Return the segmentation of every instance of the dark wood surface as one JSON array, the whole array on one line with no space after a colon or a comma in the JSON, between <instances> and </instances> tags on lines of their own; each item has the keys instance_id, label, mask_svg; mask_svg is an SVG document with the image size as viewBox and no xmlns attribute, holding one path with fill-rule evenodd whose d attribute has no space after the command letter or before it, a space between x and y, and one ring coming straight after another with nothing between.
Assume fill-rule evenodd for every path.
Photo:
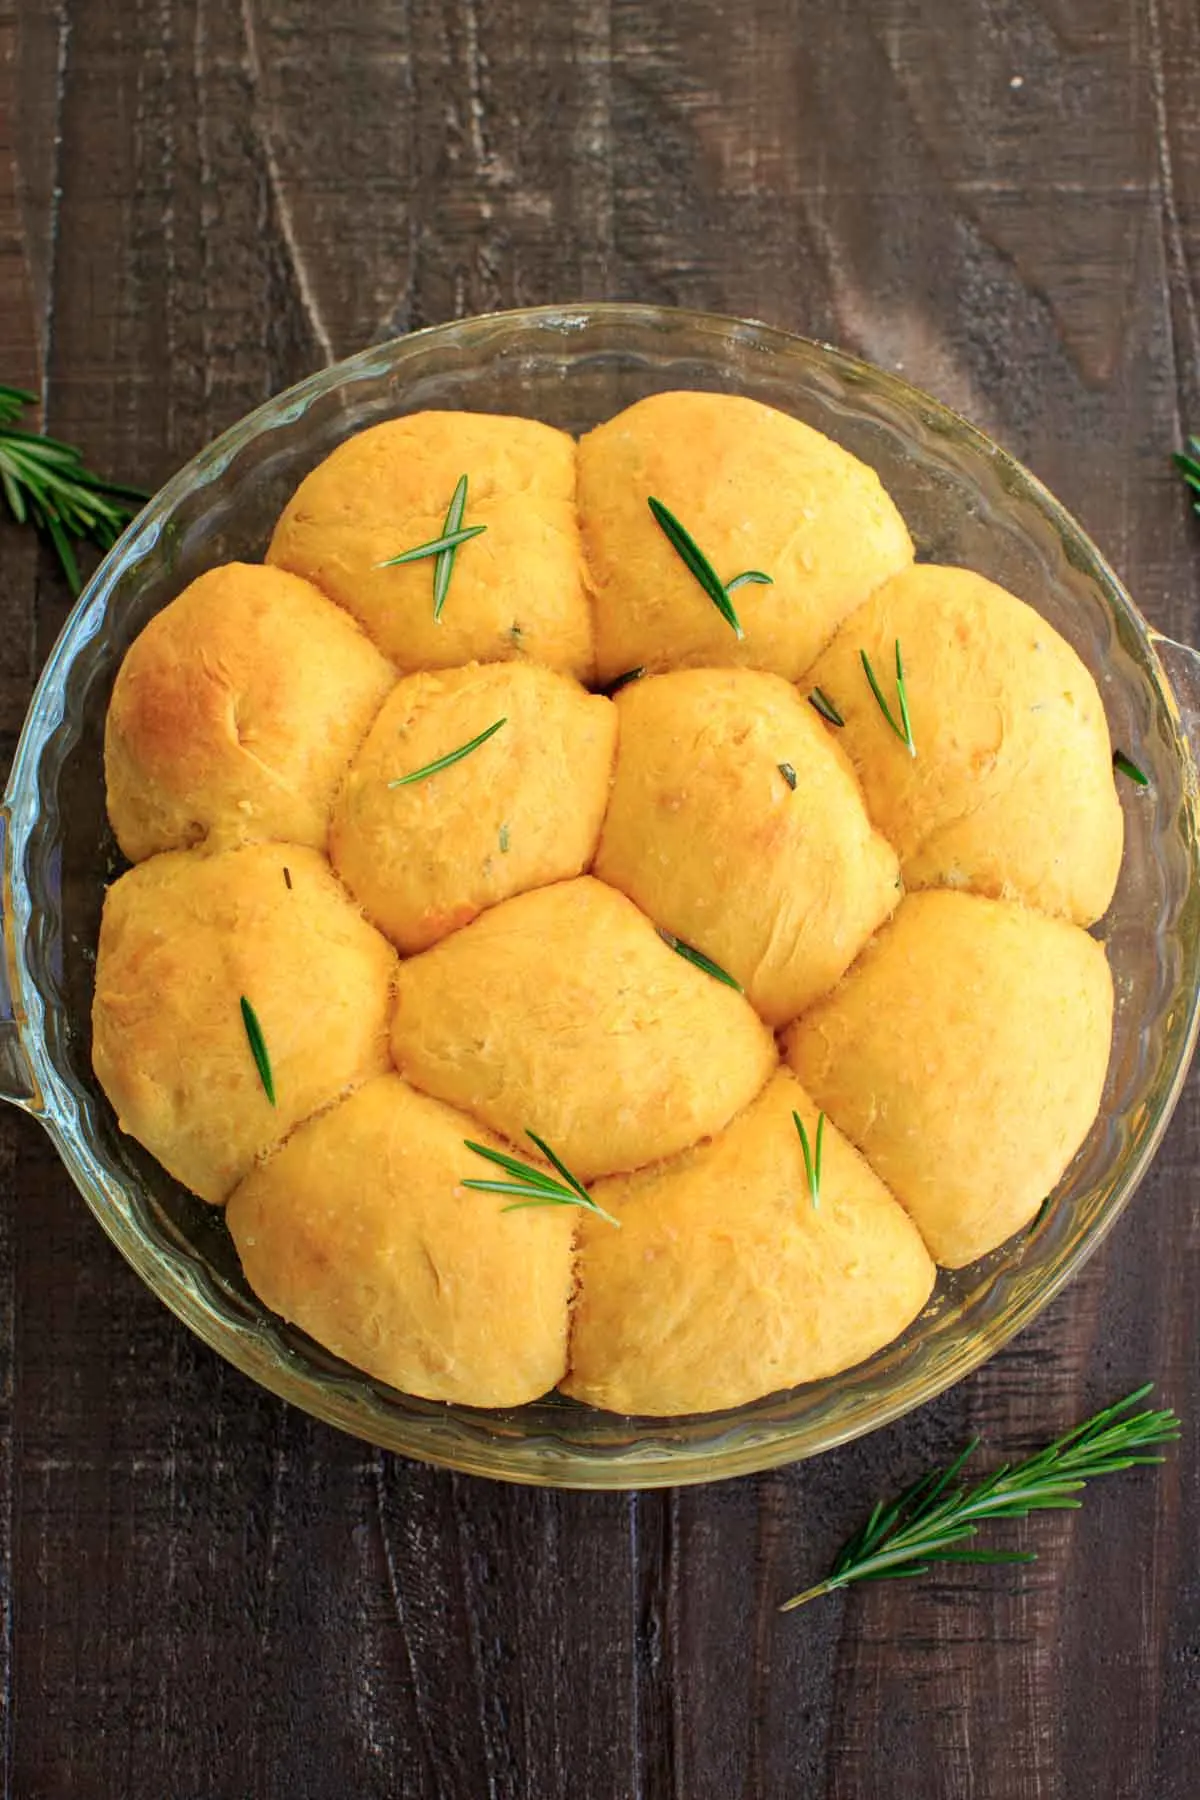
<instances>
[{"instance_id":1,"label":"dark wood surface","mask_svg":"<svg viewBox=\"0 0 1200 1800\"><path fill-rule=\"evenodd\" d=\"M1137 1204L1081 1277L1005 1355L920 1415L817 1463L703 1490L603 1498L508 1489L377 1455L261 1394L178 1327L104 1242L34 1122L0 1116L0 1694L6 1791L21 1800L423 1797L909 1800L1192 1800L1200 1790L1200 1090L1193 1081ZM583 297L638 298L747 313L841 343L931 389L1024 458L1094 533L1156 625L1200 639L1200 531L1165 460L1189 423L1200 429L1200 15L1195 0L578 0L0 0L0 377L41 390L47 424L110 473L153 486L236 416L321 362L408 327L510 304ZM1185 1441L1168 1466L1098 1487L1083 1510L1019 1528L1041 1559L1027 1574L989 1568L868 1590L781 1618L775 1603L815 1575L871 1503L979 1429L997 1450L1020 1453L1146 1377L1187 1417ZM36 676L69 603L52 559L27 532L0 525L0 748L11 753Z\"/></svg>"}]
</instances>

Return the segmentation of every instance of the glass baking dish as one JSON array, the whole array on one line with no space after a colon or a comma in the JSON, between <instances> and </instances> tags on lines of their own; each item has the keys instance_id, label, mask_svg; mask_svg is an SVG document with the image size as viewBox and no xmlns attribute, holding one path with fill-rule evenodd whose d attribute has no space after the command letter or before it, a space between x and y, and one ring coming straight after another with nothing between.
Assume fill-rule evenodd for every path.
<instances>
[{"instance_id":1,"label":"glass baking dish","mask_svg":"<svg viewBox=\"0 0 1200 1800\"><path fill-rule=\"evenodd\" d=\"M1200 956L1196 767L1188 733L1200 711L1200 660L1150 629L1085 534L1031 475L966 422L904 383L833 349L755 323L652 307L588 304L498 314L417 332L323 371L267 403L216 440L163 488L103 563L70 616L34 695L4 800L3 917L7 992L0 996L0 1091L42 1121L98 1222L153 1291L204 1340L259 1383L332 1424L395 1451L476 1473L539 1485L621 1489L714 1480L813 1455L894 1419L962 1378L1034 1318L1108 1232L1141 1181L1180 1093L1196 1035ZM222 1216L186 1192L118 1128L91 1071L89 1021L99 916L105 886L120 865L103 807L103 716L120 657L147 620L201 571L222 559L262 556L274 518L299 479L349 433L393 415L429 407L525 413L579 432L650 392L682 386L741 392L799 416L875 466L905 515L922 558L971 565L1029 600L1070 640L1098 680L1114 739L1151 777L1146 791L1122 783L1128 843L1118 894L1101 927L1116 981L1115 1040L1102 1114L1050 1203L1027 1234L979 1264L940 1279L929 1307L902 1338L858 1369L722 1414L663 1421L602 1415L557 1397L503 1413L417 1400L360 1375L266 1312L244 1283Z\"/></svg>"}]
</instances>

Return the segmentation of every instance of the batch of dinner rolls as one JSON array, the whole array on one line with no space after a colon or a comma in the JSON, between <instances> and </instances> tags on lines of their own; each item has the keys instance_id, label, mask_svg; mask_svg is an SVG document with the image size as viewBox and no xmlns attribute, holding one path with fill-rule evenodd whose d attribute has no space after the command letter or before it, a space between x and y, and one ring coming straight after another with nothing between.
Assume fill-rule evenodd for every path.
<instances>
[{"instance_id":1,"label":"batch of dinner rolls","mask_svg":"<svg viewBox=\"0 0 1200 1800\"><path fill-rule=\"evenodd\" d=\"M641 401L578 440L527 418L424 412L377 425L347 440L304 479L277 522L264 564L230 563L199 576L135 640L115 680L105 744L108 814L129 868L107 892L95 975L94 1067L123 1128L226 1219L250 1285L265 1304L352 1365L408 1394L487 1407L519 1406L552 1390L621 1414L678 1415L728 1408L850 1368L901 1336L929 1302L938 1269L972 1264L1029 1224L1084 1140L1099 1110L1111 1043L1113 989L1103 945L1088 932L1112 899L1124 840L1106 719L1095 683L1073 650L1032 607L971 571L916 562L905 522L872 470L804 423L743 397L672 391Z\"/></svg>"}]
</instances>

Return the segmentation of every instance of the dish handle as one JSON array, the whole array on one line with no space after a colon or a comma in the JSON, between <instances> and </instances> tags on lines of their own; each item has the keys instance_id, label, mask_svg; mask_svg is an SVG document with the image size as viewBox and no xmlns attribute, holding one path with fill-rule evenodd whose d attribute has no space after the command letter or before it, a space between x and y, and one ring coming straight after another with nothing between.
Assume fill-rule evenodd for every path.
<instances>
[{"instance_id":1,"label":"dish handle","mask_svg":"<svg viewBox=\"0 0 1200 1800\"><path fill-rule=\"evenodd\" d=\"M1183 726L1198 764L1200 764L1200 650L1153 631L1152 637L1155 650L1167 672Z\"/></svg>"},{"instance_id":2,"label":"dish handle","mask_svg":"<svg viewBox=\"0 0 1200 1800\"><path fill-rule=\"evenodd\" d=\"M8 864L10 818L8 806L0 806L0 865L3 869L3 890L0 902L0 926L3 936L3 954L0 958L0 1099L33 1112L41 1111L42 1101L21 1035L20 1013L12 998L17 984L13 981L14 949L11 939L11 873Z\"/></svg>"}]
</instances>

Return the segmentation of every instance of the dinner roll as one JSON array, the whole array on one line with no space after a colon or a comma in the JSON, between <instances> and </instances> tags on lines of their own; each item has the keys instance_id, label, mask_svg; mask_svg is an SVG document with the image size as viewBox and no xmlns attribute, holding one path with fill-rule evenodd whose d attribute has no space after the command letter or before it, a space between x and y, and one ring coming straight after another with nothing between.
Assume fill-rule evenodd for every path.
<instances>
[{"instance_id":1,"label":"dinner roll","mask_svg":"<svg viewBox=\"0 0 1200 1800\"><path fill-rule=\"evenodd\" d=\"M797 679L844 619L882 581L913 560L906 526L873 470L801 421L752 400L728 394L669 392L642 400L583 437L579 447L579 505L595 605L596 661L601 683L635 666L745 664ZM740 640L671 544L647 506L651 496L663 503L700 548L724 584L748 570L768 574L773 585L740 585L730 597L746 636Z\"/></svg>"},{"instance_id":2,"label":"dinner roll","mask_svg":"<svg viewBox=\"0 0 1200 1800\"><path fill-rule=\"evenodd\" d=\"M743 997L674 952L630 901L592 878L584 877L508 899L438 945L401 965L391 1045L398 1068L415 1085L470 1112L515 1142L529 1129L540 1134L582 1181L672 1154L721 1127L759 1091L777 1061L774 1040Z\"/></svg>"},{"instance_id":3,"label":"dinner roll","mask_svg":"<svg viewBox=\"0 0 1200 1800\"><path fill-rule=\"evenodd\" d=\"M936 1270L913 1224L859 1154L826 1120L817 1200L811 1194L793 1110L805 1124L812 1153L818 1122L816 1110L791 1073L778 1071L759 1098L712 1141L653 1168L595 1184L591 1197L620 1222L617 1230L598 1216L582 1214L578 1295L564 1392L614 1412L665 1415L712 1411L744 1404L765 1394L836 1373L861 1361L898 1335L922 1309L932 1289Z\"/></svg>"},{"instance_id":4,"label":"dinner roll","mask_svg":"<svg viewBox=\"0 0 1200 1800\"><path fill-rule=\"evenodd\" d=\"M899 899L898 864L892 848L872 830L851 764L792 686L775 675L732 669L679 671L634 682L619 691L620 743L612 794L595 867L595 874L619 888L655 920L736 978L762 1018L781 1025L833 986Z\"/></svg>"},{"instance_id":5,"label":"dinner roll","mask_svg":"<svg viewBox=\"0 0 1200 1800\"><path fill-rule=\"evenodd\" d=\"M1077 927L1013 904L943 890L910 895L835 991L788 1029L785 1056L814 1100L847 1135L910 1213L937 1261L951 1268L973 1262L1029 1223L1064 1171L1097 1116L1109 1058L1113 1003L1112 982L1103 946Z\"/></svg>"},{"instance_id":6,"label":"dinner roll","mask_svg":"<svg viewBox=\"0 0 1200 1800\"><path fill-rule=\"evenodd\" d=\"M109 889L102 914L93 1009L93 1063L123 1129L144 1145L176 1177L208 1201L221 1202L254 1162L305 1117L388 1065L387 1032L395 954L349 900L320 853L300 846L261 844L215 854L170 851L136 866ZM240 1006L245 996L263 1034L276 1102L268 1099Z\"/></svg>"},{"instance_id":7,"label":"dinner roll","mask_svg":"<svg viewBox=\"0 0 1200 1800\"><path fill-rule=\"evenodd\" d=\"M374 426L345 441L301 483L276 525L267 560L310 579L358 618L382 650L404 671L526 657L586 680L593 662L592 630L575 509L575 446L569 436L533 420L471 413L422 412ZM458 546L440 620L434 616L435 558L382 568L387 559L441 537L458 482L468 476L463 527L485 526L482 534Z\"/></svg>"},{"instance_id":8,"label":"dinner roll","mask_svg":"<svg viewBox=\"0 0 1200 1800\"><path fill-rule=\"evenodd\" d=\"M135 862L155 852L199 844L227 847L247 840L273 838L324 848L333 791L395 678L395 671L354 622L307 582L278 569L234 562L203 573L145 627L130 648L118 673L107 717L105 751L108 811L121 850Z\"/></svg>"},{"instance_id":9,"label":"dinner roll","mask_svg":"<svg viewBox=\"0 0 1200 1800\"><path fill-rule=\"evenodd\" d=\"M1115 888L1123 849L1123 817L1114 784L1107 722L1095 681L1069 644L1032 608L983 577L965 569L918 565L894 577L846 622L805 678L804 687L819 686L846 720L838 737L856 765L873 821L899 851L906 887L953 886L999 898L1013 898L1086 926L1105 912ZM900 642L916 755L890 730L868 682L859 656L864 649L896 718L895 650Z\"/></svg>"},{"instance_id":10,"label":"dinner roll","mask_svg":"<svg viewBox=\"0 0 1200 1800\"><path fill-rule=\"evenodd\" d=\"M554 671L529 663L506 663L411 675L401 680L373 727L340 793L330 832L334 866L373 920L407 953L423 950L491 905L528 888L579 874L592 859L609 789L617 725L614 705ZM502 721L498 731L466 756L432 776L400 786L390 784L452 753Z\"/></svg>"},{"instance_id":11,"label":"dinner roll","mask_svg":"<svg viewBox=\"0 0 1200 1800\"><path fill-rule=\"evenodd\" d=\"M226 1217L248 1281L267 1306L302 1328L329 1350L384 1382L422 1397L479 1406L515 1406L534 1399L552 1388L564 1372L576 1210L570 1207L506 1211L503 1196L466 1189L462 1180L497 1172L467 1149L464 1139L481 1137L478 1126L437 1101L416 1093L396 1074L386 1074L300 1127L277 1153L249 1174L230 1198Z\"/></svg>"}]
</instances>

